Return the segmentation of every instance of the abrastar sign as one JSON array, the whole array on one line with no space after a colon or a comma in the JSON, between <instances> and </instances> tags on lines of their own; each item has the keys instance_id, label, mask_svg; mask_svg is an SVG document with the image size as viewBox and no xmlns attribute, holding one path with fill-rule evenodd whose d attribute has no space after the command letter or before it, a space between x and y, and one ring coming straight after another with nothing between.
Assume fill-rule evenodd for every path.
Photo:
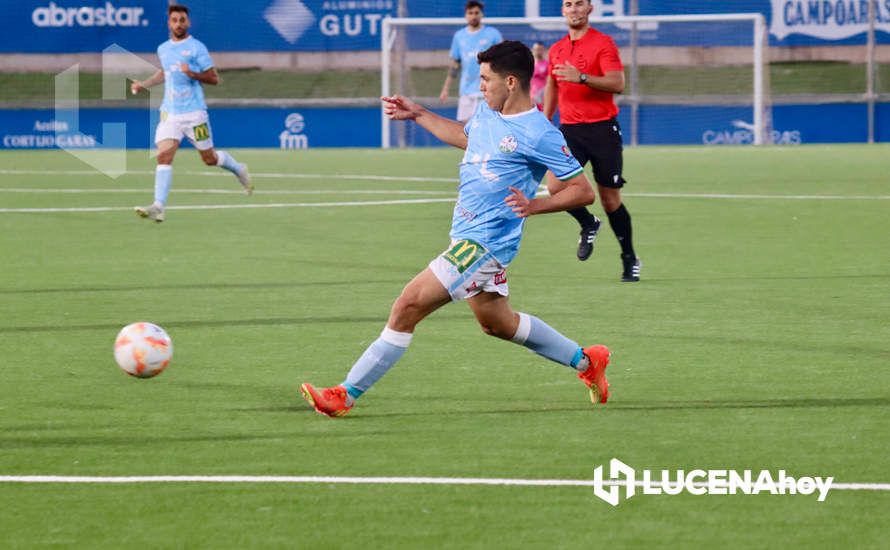
<instances>
[{"instance_id":1,"label":"abrastar sign","mask_svg":"<svg viewBox=\"0 0 890 550\"><path fill-rule=\"evenodd\" d=\"M62 7L51 1L48 6L36 8L32 13L32 23L38 27L95 27L114 26L127 27L148 26L148 21L142 17L145 11L143 7L116 7L110 2L105 2L104 6L96 7L91 6L69 7Z\"/></svg>"}]
</instances>

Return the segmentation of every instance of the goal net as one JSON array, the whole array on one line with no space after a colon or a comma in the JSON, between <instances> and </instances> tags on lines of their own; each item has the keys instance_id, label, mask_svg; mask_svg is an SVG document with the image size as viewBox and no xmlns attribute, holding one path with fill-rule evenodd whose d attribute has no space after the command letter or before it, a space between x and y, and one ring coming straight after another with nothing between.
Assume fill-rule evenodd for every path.
<instances>
[{"instance_id":1,"label":"goal net","mask_svg":"<svg viewBox=\"0 0 890 550\"><path fill-rule=\"evenodd\" d=\"M765 20L762 14L710 14L705 15L637 16L596 17L590 19L592 25L613 38L619 47L626 74L626 89L616 99L622 111L620 117L626 144L689 143L691 131L701 135L700 142L710 139L755 144L771 142L768 62ZM438 98L450 63L449 50L453 33L467 24L463 18L391 18L383 21L381 47L381 91L383 95L402 94L416 99L426 106L446 116L455 118L458 93L454 85L445 103ZM531 47L537 41L548 47L567 33L563 18L544 17L540 18L485 18L484 24L498 28L505 40L519 40ZM382 147L411 147L441 144L436 139L413 123L388 121L382 113Z\"/></svg>"}]
</instances>

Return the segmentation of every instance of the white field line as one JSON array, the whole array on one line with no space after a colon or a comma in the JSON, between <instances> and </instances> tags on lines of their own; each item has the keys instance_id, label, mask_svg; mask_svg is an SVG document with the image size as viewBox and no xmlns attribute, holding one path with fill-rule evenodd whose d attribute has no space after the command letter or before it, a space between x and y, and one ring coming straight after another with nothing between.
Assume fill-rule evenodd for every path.
<instances>
[{"instance_id":1,"label":"white field line","mask_svg":"<svg viewBox=\"0 0 890 550\"><path fill-rule=\"evenodd\" d=\"M222 475L208 476L196 475L114 476L9 475L0 477L0 483L18 483L33 484L46 483L69 484L134 484L157 483L218 483L291 484L361 484L394 485L478 485L501 486L573 486L592 487L595 483L591 480L549 479L470 478L452 477L359 477L337 476L268 476ZM845 490L890 491L890 483L832 483L831 490ZM603 480L603 486L625 486L626 482L619 480ZM708 482L694 483L698 487L708 487ZM637 481L634 486L645 487L644 481Z\"/></svg>"},{"instance_id":2,"label":"white field line","mask_svg":"<svg viewBox=\"0 0 890 550\"><path fill-rule=\"evenodd\" d=\"M747 194L689 193L662 193L628 192L622 194L628 197L653 198L690 198L713 199L763 200L890 200L890 195L793 195ZM317 174L295 173L260 173L251 173L251 178L306 179L392 181L419 182L437 182L458 183L456 178L375 175L363 174ZM100 175L95 170L72 170L68 171L56 170L0 169L0 174L19 175ZM193 176L224 177L232 177L230 173L220 170L215 171L191 171L175 172L179 174ZM155 171L144 170L126 172L130 175L153 175ZM189 192L218 192L215 190L203 191L199 190Z\"/></svg>"},{"instance_id":3,"label":"white field line","mask_svg":"<svg viewBox=\"0 0 890 550\"><path fill-rule=\"evenodd\" d=\"M436 198L434 199L412 199L381 201L351 201L329 202L289 203L245 204L217 205L196 205L168 206L165 210L204 210L237 209L282 208L313 207L371 206L431 203L454 202L454 198ZM61 208L0 208L0 213L68 213L93 212L133 211L134 207L83 207Z\"/></svg>"},{"instance_id":4,"label":"white field line","mask_svg":"<svg viewBox=\"0 0 890 550\"><path fill-rule=\"evenodd\" d=\"M656 198L750 200L890 200L890 195L790 195L744 194L690 193L623 193L625 197ZM321 195L332 194L399 195L448 195L453 197L453 191L415 190L387 190L383 189L361 190L335 190L306 189L302 190L257 190L256 195ZM146 194L147 190L114 188L100 189L78 188L0 188L0 193L45 194ZM340 206L392 204L399 204L399 202L382 202L285 203L264 205L207 205L170 207L170 209L263 208L303 207L316 205L323 206ZM85 207L83 208L0 208L0 213L31 212L99 212L121 210L125 207ZM226 189L177 189L176 193L199 194L244 195L242 190ZM538 196L548 196L546 188L538 191Z\"/></svg>"},{"instance_id":5,"label":"white field line","mask_svg":"<svg viewBox=\"0 0 890 550\"><path fill-rule=\"evenodd\" d=\"M285 179L294 178L298 179L345 180L398 181L427 182L440 182L457 183L457 178L397 176L358 174L317 174L295 173L275 173L251 172L251 178L268 178ZM91 175L98 176L103 175L94 170L42 170L20 169L0 169L0 174L13 175ZM215 171L175 171L174 175L204 176L211 177L233 177L231 173L223 170ZM154 175L154 170L127 171L126 175Z\"/></svg>"},{"instance_id":6,"label":"white field line","mask_svg":"<svg viewBox=\"0 0 890 550\"><path fill-rule=\"evenodd\" d=\"M456 200L454 196L445 198L413 199L366 201L353 201L278 203L211 205L190 205L168 206L166 210L202 210L245 209L341 207L348 206L374 206L439 203L452 203ZM890 200L890 196L783 196L772 196L740 195L736 196L718 195L701 195L651 194L643 195L624 193L627 197L642 196L665 198L743 199L800 200L845 200L849 199L864 200ZM134 210L132 206L117 206L113 207L54 207L32 208L0 208L0 213L72 213L103 212L129 211ZM547 193L540 193L541 197Z\"/></svg>"},{"instance_id":7,"label":"white field line","mask_svg":"<svg viewBox=\"0 0 890 550\"><path fill-rule=\"evenodd\" d=\"M890 195L782 195L760 194L729 194L707 193L622 193L622 195L630 197L649 198L686 198L709 199L728 199L751 200L890 200Z\"/></svg>"},{"instance_id":8,"label":"white field line","mask_svg":"<svg viewBox=\"0 0 890 550\"><path fill-rule=\"evenodd\" d=\"M259 190L254 193L258 195L319 195L342 194L370 194L413 195L454 195L454 191L410 190L339 190L308 189L304 190ZM0 193L69 194L149 194L151 190L147 188L141 189L111 188L101 189L79 188L0 188ZM221 194L244 195L244 189L181 189L177 188L174 193L201 194Z\"/></svg>"}]
</instances>

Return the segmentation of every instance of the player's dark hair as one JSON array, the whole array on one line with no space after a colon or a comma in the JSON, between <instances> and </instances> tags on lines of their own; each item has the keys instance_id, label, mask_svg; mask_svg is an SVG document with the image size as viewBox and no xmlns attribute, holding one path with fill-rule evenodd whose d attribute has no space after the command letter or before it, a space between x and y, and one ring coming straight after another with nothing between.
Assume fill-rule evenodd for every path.
<instances>
[{"instance_id":1,"label":"player's dark hair","mask_svg":"<svg viewBox=\"0 0 890 550\"><path fill-rule=\"evenodd\" d=\"M491 70L500 76L505 78L511 75L519 80L521 88L527 92L530 88L530 83L534 70L534 58L532 53L526 45L518 41L507 40L494 45L477 55L477 62L482 63L489 63Z\"/></svg>"},{"instance_id":2,"label":"player's dark hair","mask_svg":"<svg viewBox=\"0 0 890 550\"><path fill-rule=\"evenodd\" d=\"M465 5L465 12L471 9L472 8L479 8L481 12L482 10L484 13L484 4L481 2L477 0L469 0Z\"/></svg>"},{"instance_id":3,"label":"player's dark hair","mask_svg":"<svg viewBox=\"0 0 890 550\"><path fill-rule=\"evenodd\" d=\"M168 17L173 13L183 13L188 16L189 14L189 9L184 5L177 4L173 4L168 6Z\"/></svg>"}]
</instances>

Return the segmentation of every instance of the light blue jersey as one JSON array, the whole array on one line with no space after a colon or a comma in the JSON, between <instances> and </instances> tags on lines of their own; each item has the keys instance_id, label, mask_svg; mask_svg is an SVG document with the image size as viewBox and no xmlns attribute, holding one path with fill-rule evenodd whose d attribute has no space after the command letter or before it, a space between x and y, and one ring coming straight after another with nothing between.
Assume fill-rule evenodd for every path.
<instances>
[{"instance_id":1,"label":"light blue jersey","mask_svg":"<svg viewBox=\"0 0 890 550\"><path fill-rule=\"evenodd\" d=\"M481 96L480 85L480 68L477 59L477 54L504 40L499 31L492 27L484 26L477 31L472 32L466 27L456 32L453 37L450 53L451 58L461 63L461 77L459 91L461 96L470 95Z\"/></svg>"},{"instance_id":2,"label":"light blue jersey","mask_svg":"<svg viewBox=\"0 0 890 550\"><path fill-rule=\"evenodd\" d=\"M193 37L189 37L181 41L168 40L160 45L157 52L164 72L165 80L165 91L161 111L171 114L179 114L202 110L206 110L203 91L200 82L185 75L181 70L180 63L187 62L191 71L202 72L214 67L213 62L205 45Z\"/></svg>"},{"instance_id":3,"label":"light blue jersey","mask_svg":"<svg viewBox=\"0 0 890 550\"><path fill-rule=\"evenodd\" d=\"M583 169L571 154L562 135L537 108L515 115L503 115L492 110L483 102L463 130L468 135L468 145L460 167L460 179L458 200L455 206L450 237L455 240L471 239L484 245L503 266L507 266L518 252L524 221L516 215L504 201L511 193L509 185L519 189L530 199L535 196L539 184L548 169L563 181L582 173Z\"/></svg>"}]
</instances>

